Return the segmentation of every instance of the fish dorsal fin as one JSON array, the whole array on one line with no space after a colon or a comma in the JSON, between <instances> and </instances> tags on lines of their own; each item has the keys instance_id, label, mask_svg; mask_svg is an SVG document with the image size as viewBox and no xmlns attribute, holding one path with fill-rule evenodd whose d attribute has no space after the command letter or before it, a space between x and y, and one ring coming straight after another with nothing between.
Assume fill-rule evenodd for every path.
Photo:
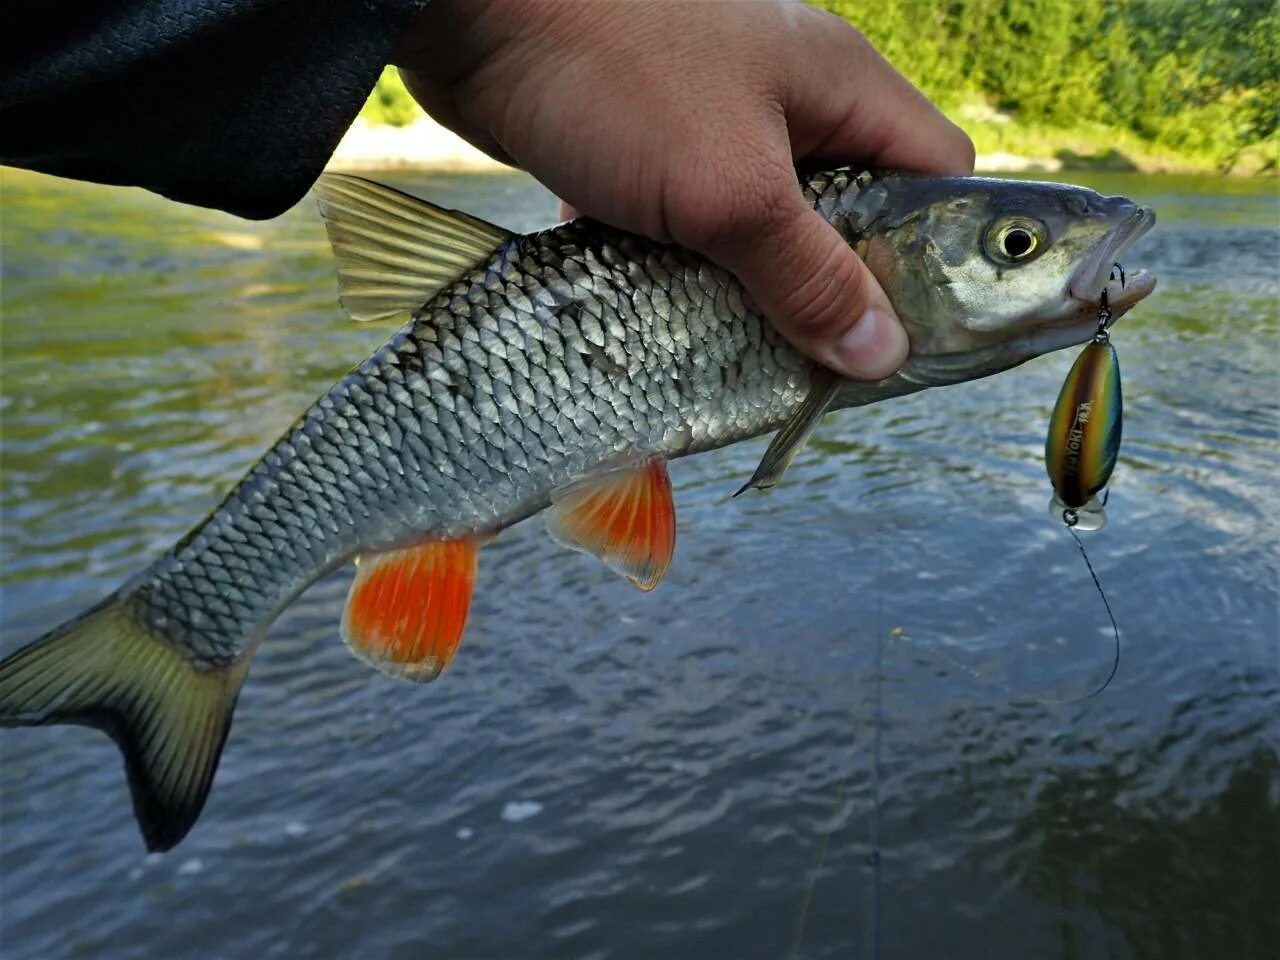
<instances>
[{"instance_id":1,"label":"fish dorsal fin","mask_svg":"<svg viewBox=\"0 0 1280 960\"><path fill-rule=\"evenodd\" d=\"M476 572L478 547L475 540L435 540L407 548L363 556L357 560L357 573L349 593L342 623L342 638L357 657L390 675L418 682L433 680L452 661L465 629Z\"/></svg>"},{"instance_id":2,"label":"fish dorsal fin","mask_svg":"<svg viewBox=\"0 0 1280 960\"><path fill-rule=\"evenodd\" d=\"M353 320L363 321L384 319L417 309L442 288L488 258L514 234L505 229L463 213L446 210L386 186L359 177L333 173L320 175L314 189L336 259L341 303Z\"/></svg>"},{"instance_id":3,"label":"fish dorsal fin","mask_svg":"<svg viewBox=\"0 0 1280 960\"><path fill-rule=\"evenodd\" d=\"M564 545L594 555L641 590L648 591L655 588L663 578L673 556L676 528L672 490L664 458L653 456L612 468L566 486L552 494L552 505L546 516L547 527L553 538Z\"/></svg>"},{"instance_id":4,"label":"fish dorsal fin","mask_svg":"<svg viewBox=\"0 0 1280 960\"><path fill-rule=\"evenodd\" d=\"M767 489L777 484L793 460L815 430L837 395L841 386L841 377L824 367L815 372L810 390L801 406L773 439L752 476L733 496L737 496L751 488Z\"/></svg>"}]
</instances>

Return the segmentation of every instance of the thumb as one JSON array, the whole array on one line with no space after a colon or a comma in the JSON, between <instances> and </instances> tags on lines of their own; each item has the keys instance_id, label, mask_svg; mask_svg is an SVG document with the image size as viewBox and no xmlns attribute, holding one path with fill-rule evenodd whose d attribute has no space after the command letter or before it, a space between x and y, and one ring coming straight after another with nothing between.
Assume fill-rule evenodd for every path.
<instances>
[{"instance_id":1,"label":"thumb","mask_svg":"<svg viewBox=\"0 0 1280 960\"><path fill-rule=\"evenodd\" d=\"M705 253L735 274L778 331L801 351L848 378L878 381L894 372L906 361L909 340L890 302L873 274L833 227L807 205L792 183L772 207L773 213L749 230L735 230L719 236Z\"/></svg>"}]
</instances>

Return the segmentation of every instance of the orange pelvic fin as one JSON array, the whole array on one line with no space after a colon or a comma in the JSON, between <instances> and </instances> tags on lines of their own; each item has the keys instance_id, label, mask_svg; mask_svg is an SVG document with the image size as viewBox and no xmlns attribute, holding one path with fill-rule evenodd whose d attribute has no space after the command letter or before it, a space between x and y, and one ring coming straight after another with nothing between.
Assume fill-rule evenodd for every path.
<instances>
[{"instance_id":1,"label":"orange pelvic fin","mask_svg":"<svg viewBox=\"0 0 1280 960\"><path fill-rule=\"evenodd\" d=\"M431 541L412 547L364 556L357 560L357 573L349 593L342 623L342 637L356 656L390 675L418 682L433 680L451 661L461 640L467 620L476 573L478 546L474 540Z\"/></svg>"},{"instance_id":2,"label":"orange pelvic fin","mask_svg":"<svg viewBox=\"0 0 1280 960\"><path fill-rule=\"evenodd\" d=\"M546 516L549 532L558 542L593 555L645 592L654 589L665 575L674 551L676 527L671 485L664 458L652 456L611 469L572 484L552 495L553 504Z\"/></svg>"}]
</instances>

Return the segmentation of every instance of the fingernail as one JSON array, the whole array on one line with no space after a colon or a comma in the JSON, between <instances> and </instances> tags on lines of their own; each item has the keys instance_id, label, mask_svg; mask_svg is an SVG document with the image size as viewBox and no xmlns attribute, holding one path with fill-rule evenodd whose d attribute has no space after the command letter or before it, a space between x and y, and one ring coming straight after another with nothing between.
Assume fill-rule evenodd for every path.
<instances>
[{"instance_id":1,"label":"fingernail","mask_svg":"<svg viewBox=\"0 0 1280 960\"><path fill-rule=\"evenodd\" d=\"M841 372L856 379L877 380L888 376L897 370L905 360L909 346L905 332L900 323L881 308L873 307L866 311L858 321L836 344L835 357Z\"/></svg>"}]
</instances>

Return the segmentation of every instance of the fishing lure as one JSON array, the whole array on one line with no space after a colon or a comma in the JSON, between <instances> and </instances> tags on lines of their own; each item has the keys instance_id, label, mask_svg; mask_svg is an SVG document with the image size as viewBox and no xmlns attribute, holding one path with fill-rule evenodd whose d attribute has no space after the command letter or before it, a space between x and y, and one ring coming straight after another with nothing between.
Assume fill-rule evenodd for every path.
<instances>
[{"instance_id":1,"label":"fishing lure","mask_svg":"<svg viewBox=\"0 0 1280 960\"><path fill-rule=\"evenodd\" d=\"M1090 531L1100 529L1105 523L1105 489L1116 464L1122 435L1123 413L1119 361L1108 330L1112 318L1105 288L1101 296L1097 333L1075 361L1061 389L1050 420L1045 449L1045 463L1054 491L1049 514L1074 529Z\"/></svg>"},{"instance_id":2,"label":"fishing lure","mask_svg":"<svg viewBox=\"0 0 1280 960\"><path fill-rule=\"evenodd\" d=\"M1045 448L1045 464L1053 489L1049 515L1065 524L1081 555L1110 620L1114 641L1113 661L1106 679L1088 694L1065 699L1036 696L1036 703L1065 705L1083 702L1101 694L1117 675L1122 645L1115 615L1077 531L1096 531L1105 525L1106 488L1118 459L1123 423L1122 393L1118 358L1108 332L1113 318L1105 286L1100 295L1097 330L1073 364L1064 382L1051 415ZM829 374L811 392L802 410L772 442L754 476L735 496L752 487L766 488L774 485L823 416L835 395L837 378ZM872 958L878 956L881 883L880 807L883 653L883 634L877 640L871 782L873 809L870 821L870 853L865 862L873 870L869 892L869 934ZM816 883L827 855L831 831L824 832L799 911L790 957L799 957ZM1117 262L1110 277L1125 285L1124 269ZM842 782L835 803L836 810L843 805L848 780Z\"/></svg>"},{"instance_id":3,"label":"fishing lure","mask_svg":"<svg viewBox=\"0 0 1280 960\"><path fill-rule=\"evenodd\" d=\"M1063 384L1050 419L1045 448L1045 464L1054 492L1049 507L1051 517L1061 520L1071 534L1107 612L1115 640L1113 663L1106 679L1092 693L1063 702L1076 702L1094 697L1107 688L1118 671L1121 644L1117 622L1106 595L1077 531L1096 531L1105 525L1106 486L1116 465L1122 436L1123 410L1119 361L1108 330L1113 319L1105 287L1100 295L1097 331L1076 359ZM1111 277L1118 271L1122 288L1125 280L1123 268L1116 263Z\"/></svg>"}]
</instances>

